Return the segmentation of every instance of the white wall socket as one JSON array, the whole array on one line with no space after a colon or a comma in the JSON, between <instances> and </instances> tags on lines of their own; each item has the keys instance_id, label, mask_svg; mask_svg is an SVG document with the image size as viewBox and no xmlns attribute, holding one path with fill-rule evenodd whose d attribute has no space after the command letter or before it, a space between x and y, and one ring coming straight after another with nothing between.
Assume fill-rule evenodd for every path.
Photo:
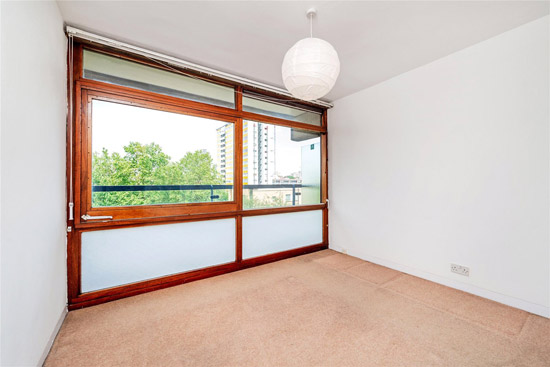
<instances>
[{"instance_id":1,"label":"white wall socket","mask_svg":"<svg viewBox=\"0 0 550 367\"><path fill-rule=\"evenodd\" d=\"M451 264L451 272L453 272L464 276L468 276L469 278L469 274L470 272L469 267L459 265L455 264Z\"/></svg>"}]
</instances>

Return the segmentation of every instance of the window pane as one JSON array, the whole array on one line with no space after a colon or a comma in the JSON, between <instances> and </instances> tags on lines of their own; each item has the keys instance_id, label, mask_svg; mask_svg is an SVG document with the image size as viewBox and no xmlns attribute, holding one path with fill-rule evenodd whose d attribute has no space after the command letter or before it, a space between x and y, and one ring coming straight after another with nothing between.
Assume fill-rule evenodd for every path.
<instances>
[{"instance_id":1,"label":"window pane","mask_svg":"<svg viewBox=\"0 0 550 367\"><path fill-rule=\"evenodd\" d=\"M287 105L278 104L249 96L243 96L243 110L249 112L280 118L293 121L300 122L317 126L321 126L321 111L309 111L304 109L291 107Z\"/></svg>"},{"instance_id":2,"label":"window pane","mask_svg":"<svg viewBox=\"0 0 550 367\"><path fill-rule=\"evenodd\" d=\"M176 97L235 109L234 96L234 88L224 86L179 74L170 72L127 60L87 50L83 52L83 74L84 78L95 80Z\"/></svg>"},{"instance_id":3,"label":"window pane","mask_svg":"<svg viewBox=\"0 0 550 367\"><path fill-rule=\"evenodd\" d=\"M160 277L235 261L235 219L223 219L206 221L142 227L82 232L81 287L83 293Z\"/></svg>"},{"instance_id":4,"label":"window pane","mask_svg":"<svg viewBox=\"0 0 550 367\"><path fill-rule=\"evenodd\" d=\"M227 181L227 176L219 161L217 141L219 128L225 130L227 141L233 141L233 124L209 119L97 100L92 101L92 207L103 207L229 201L233 200L233 180ZM224 156L224 164L233 167L233 152Z\"/></svg>"},{"instance_id":5,"label":"window pane","mask_svg":"<svg viewBox=\"0 0 550 367\"><path fill-rule=\"evenodd\" d=\"M319 133L262 123L247 121L243 122L243 207L247 209L301 205L319 204L321 200L320 184L321 178L321 146Z\"/></svg>"},{"instance_id":6,"label":"window pane","mask_svg":"<svg viewBox=\"0 0 550 367\"><path fill-rule=\"evenodd\" d=\"M322 210L301 212L247 217L243 217L242 222L242 253L243 259L247 259L260 256L316 244L322 243Z\"/></svg>"}]
</instances>

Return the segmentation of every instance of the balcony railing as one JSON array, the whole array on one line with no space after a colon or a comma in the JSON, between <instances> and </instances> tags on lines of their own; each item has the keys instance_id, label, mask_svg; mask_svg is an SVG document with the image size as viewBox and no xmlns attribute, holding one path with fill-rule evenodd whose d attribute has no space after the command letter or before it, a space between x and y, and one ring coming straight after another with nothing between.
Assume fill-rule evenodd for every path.
<instances>
[{"instance_id":1,"label":"balcony railing","mask_svg":"<svg viewBox=\"0 0 550 367\"><path fill-rule=\"evenodd\" d=\"M97 186L92 186L92 192L96 193L99 192L133 192L156 191L178 191L201 190L210 190L210 198L212 202L220 197L218 195L214 195L214 190L227 189L233 189L233 185L129 185L125 186L113 185L111 186L99 185ZM243 189L247 190L248 189L292 189L292 205L296 205L296 197L301 194L295 190L300 188L307 187L307 185L297 184L258 184L256 185L243 185Z\"/></svg>"}]
</instances>

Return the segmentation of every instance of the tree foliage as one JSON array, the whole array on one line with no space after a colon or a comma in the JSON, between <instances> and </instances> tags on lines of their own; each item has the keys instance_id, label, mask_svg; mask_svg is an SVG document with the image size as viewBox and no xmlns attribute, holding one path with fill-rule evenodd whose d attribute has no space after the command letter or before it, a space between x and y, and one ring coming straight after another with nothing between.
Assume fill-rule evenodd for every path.
<instances>
[{"instance_id":1,"label":"tree foliage","mask_svg":"<svg viewBox=\"0 0 550 367\"><path fill-rule=\"evenodd\" d=\"M130 142L124 149L123 155L116 152L110 153L105 148L100 152L94 152L92 158L92 182L93 186L190 185L218 185L224 183L223 178L217 171L211 155L205 151L188 152L185 156L178 161L172 161L170 156L163 152L161 147L157 144L141 144L137 142ZM94 192L92 202L93 207L140 205L175 203L190 203L211 201L211 193L209 188L201 190L139 191L115 192ZM220 197L214 201L229 200L229 190L214 190L214 194Z\"/></svg>"},{"instance_id":2,"label":"tree foliage","mask_svg":"<svg viewBox=\"0 0 550 367\"><path fill-rule=\"evenodd\" d=\"M260 193L256 193L256 198L254 195L255 190L248 189L248 195L243 195L243 208L247 209L270 208L286 206L285 202L283 198L283 193L274 193L272 192L268 195L264 195L261 197L257 197Z\"/></svg>"}]
</instances>

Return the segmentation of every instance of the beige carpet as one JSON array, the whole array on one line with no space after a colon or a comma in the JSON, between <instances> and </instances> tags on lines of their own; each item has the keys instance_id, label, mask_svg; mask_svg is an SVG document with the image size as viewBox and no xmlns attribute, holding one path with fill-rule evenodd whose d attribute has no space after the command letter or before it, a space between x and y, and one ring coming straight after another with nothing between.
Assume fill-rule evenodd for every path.
<instances>
[{"instance_id":1,"label":"beige carpet","mask_svg":"<svg viewBox=\"0 0 550 367\"><path fill-rule=\"evenodd\" d=\"M80 310L69 313L46 362L46 366L352 366L550 366L550 320L332 251L327 250L287 260Z\"/></svg>"}]
</instances>

